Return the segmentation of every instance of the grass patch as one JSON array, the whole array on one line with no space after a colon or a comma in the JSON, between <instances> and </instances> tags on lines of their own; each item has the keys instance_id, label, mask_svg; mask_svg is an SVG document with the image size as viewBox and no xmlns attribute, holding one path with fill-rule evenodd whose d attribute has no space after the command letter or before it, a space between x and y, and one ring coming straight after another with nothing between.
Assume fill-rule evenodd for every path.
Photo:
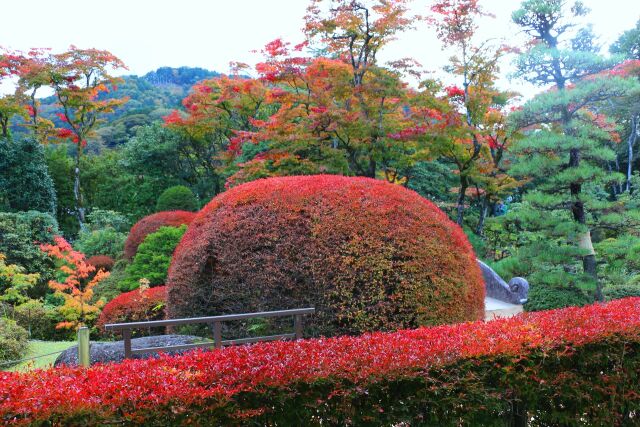
<instances>
[{"instance_id":1,"label":"grass patch","mask_svg":"<svg viewBox=\"0 0 640 427\"><path fill-rule=\"evenodd\" d=\"M54 352L60 352L76 344L76 341L45 341L33 340L29 342L29 346L27 352L23 357L26 358ZM10 367L4 370L11 371L26 371L34 369L45 369L51 367L58 356L58 353L42 357L32 360L26 361L14 366Z\"/></svg>"}]
</instances>

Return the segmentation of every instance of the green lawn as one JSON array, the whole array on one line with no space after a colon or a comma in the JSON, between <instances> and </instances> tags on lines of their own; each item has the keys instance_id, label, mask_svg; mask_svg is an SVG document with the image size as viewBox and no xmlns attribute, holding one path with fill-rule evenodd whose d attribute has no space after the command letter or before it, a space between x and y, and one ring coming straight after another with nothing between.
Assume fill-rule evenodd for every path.
<instances>
[{"instance_id":1,"label":"green lawn","mask_svg":"<svg viewBox=\"0 0 640 427\"><path fill-rule=\"evenodd\" d=\"M61 351L66 349L76 344L76 341L62 341L54 342L33 340L30 341L28 351L23 357L33 357L38 355ZM25 371L33 369L51 367L58 355L58 353L33 360L21 363L12 367L5 369L9 371Z\"/></svg>"}]
</instances>

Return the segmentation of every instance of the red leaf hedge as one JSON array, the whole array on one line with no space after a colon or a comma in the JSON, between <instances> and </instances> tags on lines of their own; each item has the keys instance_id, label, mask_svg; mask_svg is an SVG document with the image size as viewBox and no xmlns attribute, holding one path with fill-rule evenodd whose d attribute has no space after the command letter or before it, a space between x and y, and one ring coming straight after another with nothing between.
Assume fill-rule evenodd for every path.
<instances>
[{"instance_id":1,"label":"red leaf hedge","mask_svg":"<svg viewBox=\"0 0 640 427\"><path fill-rule=\"evenodd\" d=\"M112 257L104 255L97 255L87 258L87 264L94 266L96 269L96 271L103 270L109 272L111 271L115 263L114 259Z\"/></svg>"},{"instance_id":2,"label":"red leaf hedge","mask_svg":"<svg viewBox=\"0 0 640 427\"><path fill-rule=\"evenodd\" d=\"M156 213L145 217L138 221L131 229L124 246L124 258L131 259L135 256L138 247L142 242L146 236L157 231L161 226L172 226L177 227L183 224L189 225L195 217L196 213L192 212L176 210L177 211L165 211Z\"/></svg>"},{"instance_id":3,"label":"red leaf hedge","mask_svg":"<svg viewBox=\"0 0 640 427\"><path fill-rule=\"evenodd\" d=\"M165 318L166 295L166 286L160 286L155 288L139 289L121 294L116 297L104 306L97 323L97 328L102 329L105 324L113 323L156 320L160 320Z\"/></svg>"},{"instance_id":4,"label":"red leaf hedge","mask_svg":"<svg viewBox=\"0 0 640 427\"><path fill-rule=\"evenodd\" d=\"M233 424L280 425L390 425L405 422L411 425L505 425L515 417L534 420L536 425L631 425L639 419L640 403L640 298L630 298L606 304L533 313L511 318L349 337L265 343L149 360L130 360L121 364L99 365L89 369L63 368L27 373L0 373L0 420L11 422L91 425L109 423L225 425Z\"/></svg>"},{"instance_id":5,"label":"red leaf hedge","mask_svg":"<svg viewBox=\"0 0 640 427\"><path fill-rule=\"evenodd\" d=\"M379 180L329 175L261 179L239 186L217 196L197 215L175 250L168 276L168 316L172 318L293 308L312 306L318 311L306 329L312 336L350 334L379 330L391 330L480 319L484 313L484 283L472 249L462 230L434 205L411 190Z\"/></svg>"}]
</instances>

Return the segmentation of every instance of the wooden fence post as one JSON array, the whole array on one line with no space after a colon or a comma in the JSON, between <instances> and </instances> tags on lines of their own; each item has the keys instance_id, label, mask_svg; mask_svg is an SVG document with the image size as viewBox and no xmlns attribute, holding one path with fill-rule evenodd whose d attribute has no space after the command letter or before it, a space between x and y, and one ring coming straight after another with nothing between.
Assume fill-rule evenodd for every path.
<instances>
[{"instance_id":1,"label":"wooden fence post","mask_svg":"<svg viewBox=\"0 0 640 427\"><path fill-rule=\"evenodd\" d=\"M294 330L296 338L297 339L302 339L303 337L303 322L302 315L295 315L294 320Z\"/></svg>"},{"instance_id":2,"label":"wooden fence post","mask_svg":"<svg viewBox=\"0 0 640 427\"><path fill-rule=\"evenodd\" d=\"M131 329L123 329L122 332L123 336L124 354L124 358L127 359L131 358L132 354L132 350L131 335L132 337Z\"/></svg>"},{"instance_id":3,"label":"wooden fence post","mask_svg":"<svg viewBox=\"0 0 640 427\"><path fill-rule=\"evenodd\" d=\"M222 326L220 321L215 321L213 325L214 339L214 347L217 348L221 348L222 346Z\"/></svg>"},{"instance_id":4,"label":"wooden fence post","mask_svg":"<svg viewBox=\"0 0 640 427\"><path fill-rule=\"evenodd\" d=\"M77 338L78 336L78 366L90 367L90 332L88 328L83 326L78 329Z\"/></svg>"}]
</instances>

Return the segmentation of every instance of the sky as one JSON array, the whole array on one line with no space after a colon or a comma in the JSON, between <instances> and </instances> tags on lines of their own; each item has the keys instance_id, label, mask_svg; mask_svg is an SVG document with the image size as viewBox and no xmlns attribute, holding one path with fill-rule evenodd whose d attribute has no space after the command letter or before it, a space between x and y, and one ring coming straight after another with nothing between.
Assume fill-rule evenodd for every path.
<instances>
[{"instance_id":1,"label":"sky","mask_svg":"<svg viewBox=\"0 0 640 427\"><path fill-rule=\"evenodd\" d=\"M128 68L127 74L144 74L161 66L184 66L201 67L220 72L229 72L229 61L239 61L253 65L261 58L258 52L267 42L279 37L295 44L302 41L303 18L308 1L304 0L108 0L97 2L82 0L63 0L53 3L49 0L10 0L3 7L3 18L0 27L0 46L16 50L27 50L33 47L47 47L60 52L72 44L82 48L96 48L108 50L124 61ZM378 56L383 61L411 57L438 76L444 76L442 69L451 53L442 51L433 31L420 24L415 30L403 34ZM632 28L640 17L640 0L583 0L592 11L588 18L605 46L613 41L625 30ZM483 19L478 34L480 38L503 38L512 43L518 39L518 31L510 21L510 14L521 2L517 0L480 0L480 4L496 17ZM426 14L430 0L414 0L412 8L417 13ZM503 85L512 84L504 78Z\"/></svg>"}]
</instances>

